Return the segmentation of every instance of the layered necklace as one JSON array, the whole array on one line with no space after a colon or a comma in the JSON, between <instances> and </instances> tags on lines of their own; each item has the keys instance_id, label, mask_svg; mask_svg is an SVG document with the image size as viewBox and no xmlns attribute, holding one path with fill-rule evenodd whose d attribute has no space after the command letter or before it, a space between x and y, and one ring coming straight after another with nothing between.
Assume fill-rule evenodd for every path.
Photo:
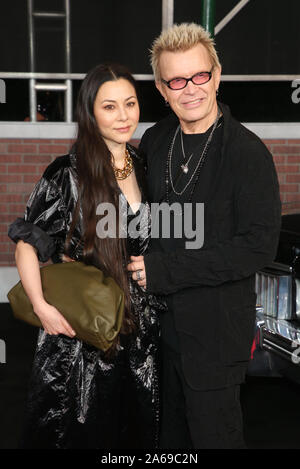
<instances>
[{"instance_id":1,"label":"layered necklace","mask_svg":"<svg viewBox=\"0 0 300 469\"><path fill-rule=\"evenodd\" d=\"M116 178L118 180L123 180L125 179L132 173L133 169L133 163L132 159L128 150L126 148L125 153L125 163L123 168L122 169L116 168L114 164L112 163L113 170Z\"/></svg>"},{"instance_id":2,"label":"layered necklace","mask_svg":"<svg viewBox=\"0 0 300 469\"><path fill-rule=\"evenodd\" d=\"M182 190L178 192L175 188L175 184L182 175L183 174L187 174L189 171L189 164L194 154L193 152L187 159L185 153L183 144L182 131L179 123L170 146L167 159L165 180L166 186L166 200L169 204L169 182L172 190L176 195L180 196L184 193L191 184L193 180L192 190L189 199L191 201L195 188L197 182L207 154L209 146L213 137L215 131L217 127L221 114L219 107L218 109L218 113L203 149L195 168L188 181ZM180 130L181 142L181 147L184 160L176 176L174 182L172 175L172 166L173 150L175 142L177 135Z\"/></svg>"}]
</instances>

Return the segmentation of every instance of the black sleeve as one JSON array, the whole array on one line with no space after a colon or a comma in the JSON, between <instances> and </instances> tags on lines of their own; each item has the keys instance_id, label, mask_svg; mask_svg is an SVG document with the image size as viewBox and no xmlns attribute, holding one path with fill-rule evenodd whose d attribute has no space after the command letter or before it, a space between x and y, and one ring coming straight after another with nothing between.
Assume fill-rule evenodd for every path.
<instances>
[{"instance_id":1,"label":"black sleeve","mask_svg":"<svg viewBox=\"0 0 300 469\"><path fill-rule=\"evenodd\" d=\"M8 236L16 243L21 240L32 245L37 251L38 258L41 262L45 262L55 253L58 240L65 237L66 233L66 224L65 207L61 192L55 183L42 177L36 185L31 194L27 203L24 218L18 218L9 226Z\"/></svg>"},{"instance_id":2,"label":"black sleeve","mask_svg":"<svg viewBox=\"0 0 300 469\"><path fill-rule=\"evenodd\" d=\"M215 286L225 282L238 280L250 276L273 261L275 256L278 243L281 220L281 206L277 176L272 157L262 144L252 146L248 155L243 154L247 162L246 169L237 176L238 182L235 197L237 227L232 238L201 249L195 250L182 249L171 252L155 252L145 255L145 263L147 279L147 291L159 294L170 294L185 288L199 286Z\"/></svg>"}]
</instances>

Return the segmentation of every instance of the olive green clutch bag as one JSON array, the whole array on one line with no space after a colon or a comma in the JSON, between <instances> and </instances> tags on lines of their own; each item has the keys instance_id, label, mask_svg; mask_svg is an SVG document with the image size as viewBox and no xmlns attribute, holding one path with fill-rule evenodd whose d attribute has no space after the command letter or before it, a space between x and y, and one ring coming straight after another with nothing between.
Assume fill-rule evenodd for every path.
<instances>
[{"instance_id":1,"label":"olive green clutch bag","mask_svg":"<svg viewBox=\"0 0 300 469\"><path fill-rule=\"evenodd\" d=\"M104 351L108 350L119 333L122 324L124 313L124 293L111 277L106 277L101 270L95 267L81 262L75 261L48 265L40 269L44 298L50 304L56 307L70 324L76 333L77 338L94 346ZM30 301L26 294L20 280L9 292L7 296L15 317L35 326L42 327L40 320L34 312Z\"/></svg>"}]
</instances>

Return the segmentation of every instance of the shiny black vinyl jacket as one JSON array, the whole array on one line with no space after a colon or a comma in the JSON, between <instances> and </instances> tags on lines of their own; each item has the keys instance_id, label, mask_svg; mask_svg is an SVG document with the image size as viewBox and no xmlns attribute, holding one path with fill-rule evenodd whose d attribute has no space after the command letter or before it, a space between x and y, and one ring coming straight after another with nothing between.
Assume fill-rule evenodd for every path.
<instances>
[{"instance_id":1,"label":"shiny black vinyl jacket","mask_svg":"<svg viewBox=\"0 0 300 469\"><path fill-rule=\"evenodd\" d=\"M154 448L158 445L159 400L157 355L159 334L158 312L164 310L164 305L154 295L148 294L129 278L132 306L137 324L136 334L121 337L121 342L115 357L109 359L99 350L76 339L72 339L63 335L51 336L40 330L31 377L24 429L20 448L88 448L92 449L135 448ZM40 261L44 262L51 258L53 262L61 262L65 241L72 219L72 213L78 197L77 186L76 155L73 150L70 154L58 158L47 168L31 194L28 201L24 218L19 218L10 226L9 235L16 243L20 239L35 247ZM144 254L148 244L150 223L149 206L145 198L144 171L143 165L134 148L128 145L134 164L136 176L142 195L142 203L136 213L132 212L124 196L120 190L120 203L126 222L128 249L128 255ZM82 260L81 229L81 216L71 239L71 249L68 253L73 259ZM132 235L128 227L134 219L140 228L138 237Z\"/></svg>"}]
</instances>

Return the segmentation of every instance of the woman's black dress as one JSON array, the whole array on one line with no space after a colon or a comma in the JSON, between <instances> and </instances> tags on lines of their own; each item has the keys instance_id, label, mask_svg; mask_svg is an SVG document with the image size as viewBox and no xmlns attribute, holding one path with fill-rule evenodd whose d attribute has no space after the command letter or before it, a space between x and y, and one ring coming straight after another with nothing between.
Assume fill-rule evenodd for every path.
<instances>
[{"instance_id":1,"label":"woman's black dress","mask_svg":"<svg viewBox=\"0 0 300 469\"><path fill-rule=\"evenodd\" d=\"M157 355L159 334L158 313L165 308L161 300L143 291L137 284L130 279L130 286L132 305L138 326L136 333L130 336L121 336L121 342L115 357L110 359L105 358L103 352L81 341L62 335L49 335L40 330L33 366L21 448L88 448L92 449L123 448L156 448L158 443L159 405ZM46 170L30 196L24 218L16 220L10 227L9 236L16 242L20 239L33 245L37 250L39 260L45 262L50 256L54 262L61 262L64 242L71 222L73 209L77 199L76 155L71 153L55 160ZM132 213L124 195L120 192L121 209L128 222L128 250L130 255L139 255L144 253L148 243L149 231L149 207L145 200L142 164L134 149L128 146L134 162L136 175L142 194L142 203L138 212ZM71 241L73 259L81 260L82 250L80 243L81 227L79 222ZM139 237L131 234L130 225L137 226Z\"/></svg>"}]
</instances>

